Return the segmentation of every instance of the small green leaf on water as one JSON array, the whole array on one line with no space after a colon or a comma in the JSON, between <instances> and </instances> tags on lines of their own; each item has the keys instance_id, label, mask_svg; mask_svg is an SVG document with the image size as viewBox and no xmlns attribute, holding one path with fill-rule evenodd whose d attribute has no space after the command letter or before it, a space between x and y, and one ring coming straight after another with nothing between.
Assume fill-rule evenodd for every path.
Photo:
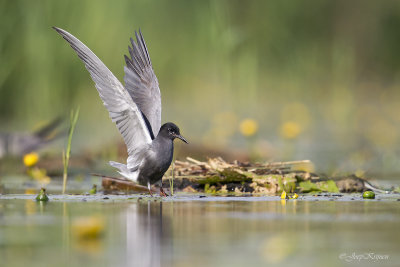
<instances>
[{"instance_id":1,"label":"small green leaf on water","mask_svg":"<svg viewBox=\"0 0 400 267\"><path fill-rule=\"evenodd\" d=\"M375 193L372 191L365 191L363 194L363 198L366 199L374 199L375 197Z\"/></svg>"},{"instance_id":2,"label":"small green leaf on water","mask_svg":"<svg viewBox=\"0 0 400 267\"><path fill-rule=\"evenodd\" d=\"M49 199L45 192L46 190L45 188L41 188L40 192L39 193L36 198L36 201L48 201Z\"/></svg>"},{"instance_id":3,"label":"small green leaf on water","mask_svg":"<svg viewBox=\"0 0 400 267\"><path fill-rule=\"evenodd\" d=\"M95 184L93 184L93 187L89 190L89 194L93 195L97 193L97 185Z\"/></svg>"}]
</instances>

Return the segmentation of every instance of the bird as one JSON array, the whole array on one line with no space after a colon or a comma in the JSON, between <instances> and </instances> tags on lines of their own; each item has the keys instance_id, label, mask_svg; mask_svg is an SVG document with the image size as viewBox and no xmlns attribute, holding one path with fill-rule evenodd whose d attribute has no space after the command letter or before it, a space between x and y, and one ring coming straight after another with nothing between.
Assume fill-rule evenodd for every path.
<instances>
[{"instance_id":1,"label":"bird","mask_svg":"<svg viewBox=\"0 0 400 267\"><path fill-rule=\"evenodd\" d=\"M120 82L99 58L84 44L70 33L58 27L53 27L70 45L83 62L91 77L102 101L109 113L110 118L116 125L127 147L128 156L126 164L110 161L110 165L118 170L121 175L130 180L148 187L151 196L151 185L161 181L160 196L167 196L162 187L162 178L172 162L174 146L173 140L177 138L188 144L186 139L181 135L179 127L170 121L161 126L161 95L158 80L154 72L148 50L141 31L135 31L136 43L131 37L128 49L130 57L124 54L125 63L124 70L125 74L124 79L125 87Z\"/></svg>"},{"instance_id":2,"label":"bird","mask_svg":"<svg viewBox=\"0 0 400 267\"><path fill-rule=\"evenodd\" d=\"M57 129L63 120L62 117L56 117L38 130L34 132L0 132L0 159L7 156L20 156L34 151L40 149L45 146L63 136L65 131L61 131Z\"/></svg>"}]
</instances>

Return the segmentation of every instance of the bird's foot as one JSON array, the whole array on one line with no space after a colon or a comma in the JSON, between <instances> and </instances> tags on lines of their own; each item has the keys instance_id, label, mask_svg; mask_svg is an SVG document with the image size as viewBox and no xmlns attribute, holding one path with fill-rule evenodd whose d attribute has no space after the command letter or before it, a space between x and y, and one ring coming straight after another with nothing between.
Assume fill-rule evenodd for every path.
<instances>
[{"instance_id":1,"label":"bird's foot","mask_svg":"<svg viewBox=\"0 0 400 267\"><path fill-rule=\"evenodd\" d=\"M152 198L153 196L151 189L149 189L149 193Z\"/></svg>"},{"instance_id":2,"label":"bird's foot","mask_svg":"<svg viewBox=\"0 0 400 267\"><path fill-rule=\"evenodd\" d=\"M161 186L160 188L160 196L165 197L169 196L168 195L168 193L167 195Z\"/></svg>"}]
</instances>

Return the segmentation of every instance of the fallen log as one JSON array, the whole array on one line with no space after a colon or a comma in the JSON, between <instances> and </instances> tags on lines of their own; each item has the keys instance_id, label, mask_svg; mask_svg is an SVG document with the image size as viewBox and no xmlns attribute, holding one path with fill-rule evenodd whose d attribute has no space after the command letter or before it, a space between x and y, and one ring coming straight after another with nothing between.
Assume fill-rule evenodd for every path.
<instances>
[{"instance_id":1,"label":"fallen log","mask_svg":"<svg viewBox=\"0 0 400 267\"><path fill-rule=\"evenodd\" d=\"M218 157L204 162L189 158L185 161L175 161L174 167L171 168L162 179L162 185L164 189L168 190L173 182L174 191L216 193L222 194L229 193L275 194L282 191L291 192L307 193L312 192L329 192L333 193L344 192L360 192L370 189L384 191L374 187L366 180L353 175L342 177L322 177L314 173L310 172L310 168L302 169L298 169L299 165L313 165L309 160L283 162L261 163L244 163L236 161L229 163ZM103 178L102 185L105 192L148 192L147 187L139 185L123 178L119 178L100 175L96 175Z\"/></svg>"},{"instance_id":2,"label":"fallen log","mask_svg":"<svg viewBox=\"0 0 400 267\"><path fill-rule=\"evenodd\" d=\"M94 176L102 177L102 187L105 193L121 192L130 193L145 193L149 192L148 188L145 186L140 185L131 181L127 179L115 177L113 177L97 174L90 174ZM152 188L151 189L152 193L157 193L156 189Z\"/></svg>"}]
</instances>

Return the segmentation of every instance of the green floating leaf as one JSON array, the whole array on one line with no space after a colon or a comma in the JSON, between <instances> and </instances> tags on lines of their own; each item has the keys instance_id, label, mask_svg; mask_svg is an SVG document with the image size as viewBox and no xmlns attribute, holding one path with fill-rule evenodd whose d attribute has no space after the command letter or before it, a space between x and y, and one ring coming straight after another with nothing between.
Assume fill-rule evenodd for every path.
<instances>
[{"instance_id":1,"label":"green floating leaf","mask_svg":"<svg viewBox=\"0 0 400 267\"><path fill-rule=\"evenodd\" d=\"M329 181L325 181L319 182L317 183L322 191L326 192L337 193L339 192L339 190L336 184L333 180L327 180Z\"/></svg>"},{"instance_id":2,"label":"green floating leaf","mask_svg":"<svg viewBox=\"0 0 400 267\"><path fill-rule=\"evenodd\" d=\"M300 182L298 186L299 190L304 193L315 192L320 192L321 190L316 184L311 182L312 181L303 181L305 182Z\"/></svg>"},{"instance_id":3,"label":"green floating leaf","mask_svg":"<svg viewBox=\"0 0 400 267\"><path fill-rule=\"evenodd\" d=\"M329 180L327 181L323 181L315 183L313 183L310 181L308 181L300 182L298 188L299 188L301 192L305 193L314 192L322 192L320 191L327 192L336 193L340 191L333 180Z\"/></svg>"},{"instance_id":4,"label":"green floating leaf","mask_svg":"<svg viewBox=\"0 0 400 267\"><path fill-rule=\"evenodd\" d=\"M363 194L363 198L366 199L375 199L375 193L372 191L365 191Z\"/></svg>"}]
</instances>

